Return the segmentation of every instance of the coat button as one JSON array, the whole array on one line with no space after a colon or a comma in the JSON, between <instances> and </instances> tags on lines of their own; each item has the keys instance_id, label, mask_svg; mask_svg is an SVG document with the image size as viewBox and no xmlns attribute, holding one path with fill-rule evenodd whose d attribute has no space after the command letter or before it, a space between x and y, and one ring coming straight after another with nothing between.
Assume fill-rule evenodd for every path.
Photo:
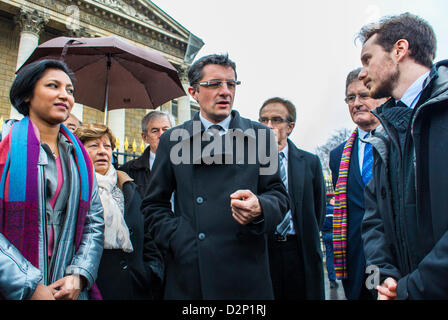
<instances>
[{"instance_id":1,"label":"coat button","mask_svg":"<svg viewBox=\"0 0 448 320\"><path fill-rule=\"evenodd\" d=\"M123 270L125 270L129 267L128 266L125 260L122 260L120 263L120 265Z\"/></svg>"},{"instance_id":2,"label":"coat button","mask_svg":"<svg viewBox=\"0 0 448 320\"><path fill-rule=\"evenodd\" d=\"M201 241L205 239L205 237L206 237L204 233L199 233L198 238L200 239L198 240L202 240Z\"/></svg>"},{"instance_id":3,"label":"coat button","mask_svg":"<svg viewBox=\"0 0 448 320\"><path fill-rule=\"evenodd\" d=\"M204 201L203 197L200 197L200 196L196 198L196 202L199 204L202 204Z\"/></svg>"}]
</instances>

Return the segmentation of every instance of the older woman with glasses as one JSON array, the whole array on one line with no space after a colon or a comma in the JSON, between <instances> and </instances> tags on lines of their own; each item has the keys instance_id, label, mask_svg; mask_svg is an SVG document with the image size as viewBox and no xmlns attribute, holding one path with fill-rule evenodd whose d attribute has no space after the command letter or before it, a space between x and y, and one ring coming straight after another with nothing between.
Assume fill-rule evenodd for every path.
<instances>
[{"instance_id":1,"label":"older woman with glasses","mask_svg":"<svg viewBox=\"0 0 448 320\"><path fill-rule=\"evenodd\" d=\"M19 72L12 85L10 92L11 103L24 117L21 121L10 120L3 124L0 150L0 299L88 299L88 289L93 289L103 248L103 212L90 159L81 142L61 123L67 119L74 104L74 87L72 73L63 62L52 60L44 60L27 65ZM100 296L90 294L91 298Z\"/></svg>"},{"instance_id":2,"label":"older woman with glasses","mask_svg":"<svg viewBox=\"0 0 448 320\"><path fill-rule=\"evenodd\" d=\"M104 249L98 273L97 283L103 298L113 300L118 299L122 300L131 299L153 299L153 290L160 287L163 276L163 267L162 258L154 242L144 230L144 223L143 216L140 210L141 198L137 190L137 186L129 176L124 172L116 170L111 164L112 152L115 147L115 139L110 129L103 124L85 124L78 128L75 133L83 143L93 163L99 187L99 193L104 209L105 230Z\"/></svg>"}]
</instances>

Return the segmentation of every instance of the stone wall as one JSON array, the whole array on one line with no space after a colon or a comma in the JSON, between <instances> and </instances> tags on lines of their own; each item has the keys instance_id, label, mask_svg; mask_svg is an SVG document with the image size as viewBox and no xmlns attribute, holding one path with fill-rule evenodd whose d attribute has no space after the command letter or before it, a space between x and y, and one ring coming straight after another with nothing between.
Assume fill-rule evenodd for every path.
<instances>
[{"instance_id":1,"label":"stone wall","mask_svg":"<svg viewBox=\"0 0 448 320\"><path fill-rule=\"evenodd\" d=\"M17 62L18 42L19 35L13 21L3 17L0 17L0 116L7 120L10 116L10 110L11 106L9 98L9 93L11 85L15 77L15 70Z\"/></svg>"}]
</instances>

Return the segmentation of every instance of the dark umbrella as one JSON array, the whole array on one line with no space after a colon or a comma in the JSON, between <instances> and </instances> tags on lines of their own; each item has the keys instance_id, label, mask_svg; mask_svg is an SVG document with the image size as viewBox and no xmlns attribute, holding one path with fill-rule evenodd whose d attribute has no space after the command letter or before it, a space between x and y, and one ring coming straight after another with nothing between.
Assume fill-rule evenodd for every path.
<instances>
[{"instance_id":1,"label":"dark umbrella","mask_svg":"<svg viewBox=\"0 0 448 320\"><path fill-rule=\"evenodd\" d=\"M58 37L39 45L21 67L35 61L45 59L63 60L74 73L77 80L75 87L75 101L105 112L105 124L107 120L107 111L124 108L135 108L154 109L166 102L185 94L176 69L159 53L135 46L115 37L111 36L98 38L78 38Z\"/></svg>"}]
</instances>

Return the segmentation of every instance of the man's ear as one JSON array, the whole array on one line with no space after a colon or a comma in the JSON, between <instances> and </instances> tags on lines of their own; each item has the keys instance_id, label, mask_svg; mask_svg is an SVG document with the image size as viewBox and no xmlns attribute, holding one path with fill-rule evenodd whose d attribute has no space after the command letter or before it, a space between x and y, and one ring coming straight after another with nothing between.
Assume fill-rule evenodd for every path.
<instances>
[{"instance_id":1,"label":"man's ear","mask_svg":"<svg viewBox=\"0 0 448 320\"><path fill-rule=\"evenodd\" d=\"M291 134L295 126L295 122L289 122L288 125L288 136Z\"/></svg>"},{"instance_id":2,"label":"man's ear","mask_svg":"<svg viewBox=\"0 0 448 320\"><path fill-rule=\"evenodd\" d=\"M192 98L196 100L197 101L198 101L197 97L197 93L196 89L192 86L188 88L188 91Z\"/></svg>"},{"instance_id":3,"label":"man's ear","mask_svg":"<svg viewBox=\"0 0 448 320\"><path fill-rule=\"evenodd\" d=\"M410 54L409 45L409 44L408 40L404 39L399 39L395 44L393 48L393 54L395 57L397 62L400 62Z\"/></svg>"}]
</instances>

